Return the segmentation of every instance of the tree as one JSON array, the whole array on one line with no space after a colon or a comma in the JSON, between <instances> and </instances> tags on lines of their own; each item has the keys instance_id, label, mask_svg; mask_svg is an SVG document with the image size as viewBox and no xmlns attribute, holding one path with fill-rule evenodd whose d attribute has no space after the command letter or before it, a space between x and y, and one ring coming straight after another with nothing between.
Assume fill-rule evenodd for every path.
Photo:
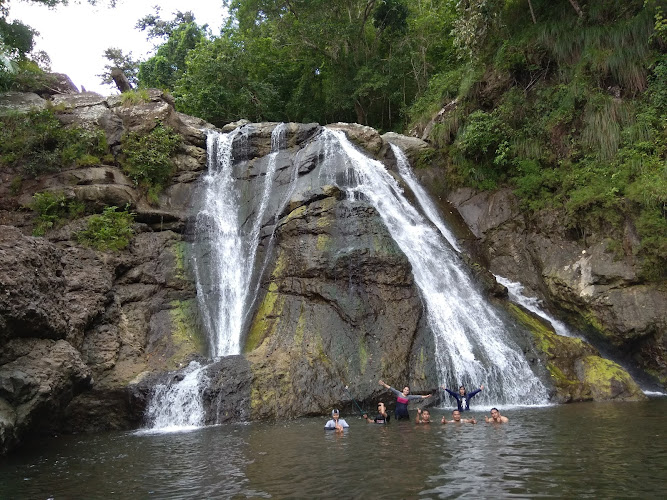
<instances>
[{"instance_id":1,"label":"tree","mask_svg":"<svg viewBox=\"0 0 667 500\"><path fill-rule=\"evenodd\" d=\"M98 75L102 79L102 83L110 85L114 84L115 80L112 74L116 69L121 71L131 85L136 85L138 81L137 76L139 68L139 62L132 58L132 53L124 54L122 50L118 48L110 47L105 50L104 57L110 62L104 66L104 72Z\"/></svg>"},{"instance_id":2,"label":"tree","mask_svg":"<svg viewBox=\"0 0 667 500\"><path fill-rule=\"evenodd\" d=\"M156 9L156 15L147 16L138 22L137 27L142 30L148 30L148 39L155 38L166 38L165 42L159 46L155 55L139 65L138 80L143 87L154 87L166 89L173 89L186 70L186 58L189 52L195 48L198 44L206 39L207 25L199 26L191 12L182 13L178 11L172 21L164 21L159 18L159 9Z\"/></svg>"}]
</instances>

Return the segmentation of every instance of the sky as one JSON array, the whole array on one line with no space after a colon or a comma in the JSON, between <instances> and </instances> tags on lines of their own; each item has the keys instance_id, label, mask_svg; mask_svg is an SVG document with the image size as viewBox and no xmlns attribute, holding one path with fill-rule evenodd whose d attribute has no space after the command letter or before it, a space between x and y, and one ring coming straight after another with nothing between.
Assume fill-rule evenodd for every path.
<instances>
[{"instance_id":1,"label":"sky","mask_svg":"<svg viewBox=\"0 0 667 500\"><path fill-rule=\"evenodd\" d=\"M115 87L102 84L99 76L108 62L102 55L108 47L122 48L124 55L131 51L134 59L144 59L153 52L153 42L146 41L146 33L135 29L136 22L144 16L155 12L154 5L160 4L162 20L170 20L176 11L192 11L198 24L208 24L214 34L219 32L225 13L221 0L117 0L117 6L112 9L104 5L104 0L98 1L99 6L92 6L85 2L76 5L70 0L70 5L50 9L42 5L20 0L10 0L9 4L10 10L9 20L19 19L40 33L36 40L35 51L46 51L51 59L51 71L67 74L80 91L82 85L87 90L109 95L118 93Z\"/></svg>"}]
</instances>

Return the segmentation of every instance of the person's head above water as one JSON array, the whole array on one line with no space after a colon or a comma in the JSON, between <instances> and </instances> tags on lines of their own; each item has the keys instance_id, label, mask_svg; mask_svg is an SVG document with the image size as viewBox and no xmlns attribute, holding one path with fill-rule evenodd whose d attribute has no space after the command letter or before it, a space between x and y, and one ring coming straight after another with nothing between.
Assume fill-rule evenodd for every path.
<instances>
[{"instance_id":1,"label":"person's head above water","mask_svg":"<svg viewBox=\"0 0 667 500\"><path fill-rule=\"evenodd\" d=\"M382 414L386 413L386 408L384 403L382 402L378 402L378 412Z\"/></svg>"},{"instance_id":2,"label":"person's head above water","mask_svg":"<svg viewBox=\"0 0 667 500\"><path fill-rule=\"evenodd\" d=\"M410 389L409 386L405 386L402 391L403 395L406 396L410 393Z\"/></svg>"},{"instance_id":3,"label":"person's head above water","mask_svg":"<svg viewBox=\"0 0 667 500\"><path fill-rule=\"evenodd\" d=\"M427 410L423 410L421 413L421 420L424 422L429 422L430 420L430 412Z\"/></svg>"},{"instance_id":4,"label":"person's head above water","mask_svg":"<svg viewBox=\"0 0 667 500\"><path fill-rule=\"evenodd\" d=\"M335 418L339 418L339 410L337 409L333 409L331 413L332 418L337 419Z\"/></svg>"},{"instance_id":5,"label":"person's head above water","mask_svg":"<svg viewBox=\"0 0 667 500\"><path fill-rule=\"evenodd\" d=\"M462 396L466 394L466 391L464 386L462 384L459 388L459 394Z\"/></svg>"},{"instance_id":6,"label":"person's head above water","mask_svg":"<svg viewBox=\"0 0 667 500\"><path fill-rule=\"evenodd\" d=\"M454 410L452 413L453 420L457 422L461 420L461 415L459 410Z\"/></svg>"}]
</instances>

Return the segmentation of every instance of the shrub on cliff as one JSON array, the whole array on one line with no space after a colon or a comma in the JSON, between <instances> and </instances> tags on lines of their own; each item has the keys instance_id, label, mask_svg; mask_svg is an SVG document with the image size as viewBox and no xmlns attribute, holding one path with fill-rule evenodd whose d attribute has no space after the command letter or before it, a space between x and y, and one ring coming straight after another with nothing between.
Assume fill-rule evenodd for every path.
<instances>
[{"instance_id":1,"label":"shrub on cliff","mask_svg":"<svg viewBox=\"0 0 667 500\"><path fill-rule=\"evenodd\" d=\"M127 247L134 233L132 226L134 220L135 214L127 211L127 207L124 211L117 211L118 207L115 206L105 207L102 214L97 214L90 217L86 229L78 233L77 240L84 245L90 246L98 250L121 250Z\"/></svg>"},{"instance_id":2,"label":"shrub on cliff","mask_svg":"<svg viewBox=\"0 0 667 500\"><path fill-rule=\"evenodd\" d=\"M158 194L164 187L173 173L174 165L172 157L181 144L181 137L169 127L159 124L148 133L131 132L122 139L120 162L124 170L135 183L147 191L149 199L154 201Z\"/></svg>"},{"instance_id":3,"label":"shrub on cliff","mask_svg":"<svg viewBox=\"0 0 667 500\"><path fill-rule=\"evenodd\" d=\"M0 117L0 164L19 169L27 176L34 177L44 173L59 171L64 168L99 164L101 157L107 154L107 143L103 131L92 132L76 127L64 127L51 109L24 113L14 113Z\"/></svg>"},{"instance_id":4,"label":"shrub on cliff","mask_svg":"<svg viewBox=\"0 0 667 500\"><path fill-rule=\"evenodd\" d=\"M54 192L47 191L36 193L33 197L33 201L30 206L37 214L37 221L33 231L33 236L43 236L48 230L58 226L65 218L76 218L82 215L85 209L84 205L77 200L69 199L61 192Z\"/></svg>"}]
</instances>

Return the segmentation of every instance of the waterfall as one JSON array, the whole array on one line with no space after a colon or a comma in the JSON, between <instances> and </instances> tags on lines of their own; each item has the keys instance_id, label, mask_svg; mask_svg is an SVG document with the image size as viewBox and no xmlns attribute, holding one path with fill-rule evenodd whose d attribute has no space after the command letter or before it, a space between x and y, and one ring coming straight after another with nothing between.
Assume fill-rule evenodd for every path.
<instances>
[{"instance_id":1,"label":"waterfall","mask_svg":"<svg viewBox=\"0 0 667 500\"><path fill-rule=\"evenodd\" d=\"M508 289L508 293L510 300L520 305L550 323L558 335L569 337L577 337L568 328L565 324L547 313L542 307L539 299L532 297L528 297L523 294L524 287L521 283L515 282L503 277L494 275L497 281Z\"/></svg>"},{"instance_id":2,"label":"waterfall","mask_svg":"<svg viewBox=\"0 0 667 500\"><path fill-rule=\"evenodd\" d=\"M151 428L165 432L191 429L204 425L204 411L203 404L200 394L200 387L205 386L207 381L205 374L205 367L194 360L182 373L184 376L182 380L167 384L159 384L154 387L152 396L146 411L146 418Z\"/></svg>"},{"instance_id":3,"label":"waterfall","mask_svg":"<svg viewBox=\"0 0 667 500\"><path fill-rule=\"evenodd\" d=\"M501 318L490 306L471 279L451 245L407 200L397 182L380 162L366 156L353 146L341 131L325 130L321 176L326 183L334 184L348 193L348 197L367 200L378 212L393 238L411 263L415 280L424 301L427 317L435 339L435 355L439 371L439 378L449 389L464 385L470 390L484 383L486 389L476 397L479 403L539 404L547 401L547 390L530 369L521 349L508 334ZM345 169L341 176L341 161Z\"/></svg>"},{"instance_id":4,"label":"waterfall","mask_svg":"<svg viewBox=\"0 0 667 500\"><path fill-rule=\"evenodd\" d=\"M414 194L424 213L433 224L437 227L440 232L454 249L460 253L460 249L454 236L444 223L438 212L438 210L428 196L423 188L418 182L409 164L409 160L400 148L393 144L389 144L397 161L397 166L402 179L404 180Z\"/></svg>"},{"instance_id":5,"label":"waterfall","mask_svg":"<svg viewBox=\"0 0 667 500\"><path fill-rule=\"evenodd\" d=\"M240 142L240 148L235 150L242 156L250 131L248 126L229 133L207 132L207 173L203 179L202 205L195 222L195 238L202 250L193 258L197 294L203 325L208 336L211 358L240 354L240 340L248 301L261 228L272 190L278 152L286 146L286 125L281 123L274 128L271 139L271 151L261 187L261 193L257 208L249 222L242 220L239 191L233 168L234 162L235 143ZM201 393L207 384L206 367L193 361L184 371L185 377L168 384L155 386L147 411L147 418L153 429L174 430L204 425L204 410Z\"/></svg>"},{"instance_id":6,"label":"waterfall","mask_svg":"<svg viewBox=\"0 0 667 500\"><path fill-rule=\"evenodd\" d=\"M281 123L275 127L272 133L272 151L269 156L258 205L251 222L246 225L240 213L241 206L237 181L233 175L234 153L233 145L238 135L249 134L248 127L224 134L209 132L207 138L208 162L208 172L204 179L203 204L196 221L196 239L210 250L209 259L194 259L194 265L199 304L206 330L209 335L211 355L217 357L240 354L240 340L256 255L261 227L273 186L277 154L285 142L286 125Z\"/></svg>"}]
</instances>

